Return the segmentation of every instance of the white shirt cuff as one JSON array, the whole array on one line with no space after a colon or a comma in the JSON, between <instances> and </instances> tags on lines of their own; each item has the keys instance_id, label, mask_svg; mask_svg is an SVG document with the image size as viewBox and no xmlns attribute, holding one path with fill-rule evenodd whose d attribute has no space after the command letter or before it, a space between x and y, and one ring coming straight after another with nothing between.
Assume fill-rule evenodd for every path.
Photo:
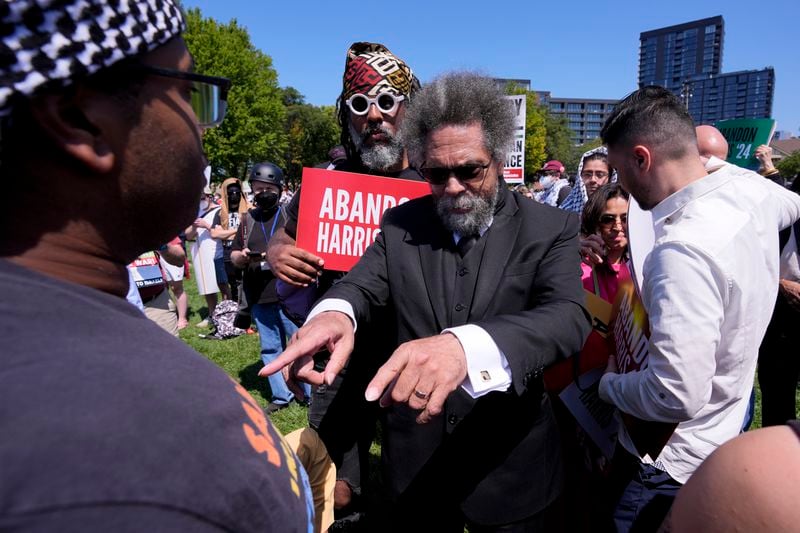
<instances>
[{"instance_id":1,"label":"white shirt cuff","mask_svg":"<svg viewBox=\"0 0 800 533\"><path fill-rule=\"evenodd\" d=\"M304 324L311 320L315 316L323 312L330 311L336 311L347 315L351 320L353 324L353 332L357 331L357 323L352 305L344 299L335 298L323 299L315 305L309 313Z\"/></svg>"},{"instance_id":2,"label":"white shirt cuff","mask_svg":"<svg viewBox=\"0 0 800 533\"><path fill-rule=\"evenodd\" d=\"M446 329L442 333L450 333L457 337L465 353L467 365L467 376L461 386L472 398L478 398L490 392L497 391L506 391L511 383L511 370L505 357L491 337L483 328L470 324Z\"/></svg>"}]
</instances>

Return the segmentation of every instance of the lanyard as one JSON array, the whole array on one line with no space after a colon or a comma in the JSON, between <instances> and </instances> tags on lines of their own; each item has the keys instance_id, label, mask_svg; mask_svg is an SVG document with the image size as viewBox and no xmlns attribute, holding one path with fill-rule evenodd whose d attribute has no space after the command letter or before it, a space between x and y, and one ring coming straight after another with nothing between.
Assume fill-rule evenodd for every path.
<instances>
[{"instance_id":1,"label":"lanyard","mask_svg":"<svg viewBox=\"0 0 800 533\"><path fill-rule=\"evenodd\" d=\"M265 238L265 244L268 244L270 239L274 234L278 220L279 214L277 211L274 217L272 227L270 233L268 237L264 226L263 221L259 221L262 232Z\"/></svg>"}]
</instances>

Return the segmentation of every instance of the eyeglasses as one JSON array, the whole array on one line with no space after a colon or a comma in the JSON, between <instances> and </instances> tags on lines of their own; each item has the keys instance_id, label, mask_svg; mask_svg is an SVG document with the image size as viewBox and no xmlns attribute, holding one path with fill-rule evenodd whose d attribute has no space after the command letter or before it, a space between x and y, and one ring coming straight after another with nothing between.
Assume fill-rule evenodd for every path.
<instances>
[{"instance_id":1,"label":"eyeglasses","mask_svg":"<svg viewBox=\"0 0 800 533\"><path fill-rule=\"evenodd\" d=\"M484 178L487 170L492 162L484 164L471 164L454 167L422 167L418 169L423 178L431 184L439 186L446 184L452 174L459 181L464 184L472 185L476 184Z\"/></svg>"},{"instance_id":2,"label":"eyeglasses","mask_svg":"<svg viewBox=\"0 0 800 533\"><path fill-rule=\"evenodd\" d=\"M375 104L381 112L390 115L394 113L399 105L405 98L403 95L395 95L388 92L384 92L373 98L359 93L353 95L347 99L345 103L353 114L361 116L368 114L371 105Z\"/></svg>"},{"instance_id":3,"label":"eyeglasses","mask_svg":"<svg viewBox=\"0 0 800 533\"><path fill-rule=\"evenodd\" d=\"M227 95L232 83L226 78L202 75L197 73L161 68L140 64L133 64L129 68L154 75L192 81L191 105L198 121L198 125L206 128L218 126L224 119L227 108Z\"/></svg>"},{"instance_id":4,"label":"eyeglasses","mask_svg":"<svg viewBox=\"0 0 800 533\"><path fill-rule=\"evenodd\" d=\"M581 177L584 179L591 179L594 175L599 179L603 179L608 177L610 173L603 171L596 171L586 170L581 172Z\"/></svg>"},{"instance_id":5,"label":"eyeglasses","mask_svg":"<svg viewBox=\"0 0 800 533\"><path fill-rule=\"evenodd\" d=\"M616 225L618 219L621 225L627 225L627 214L616 215L608 214L603 214L599 219L599 224L604 227L612 227Z\"/></svg>"}]
</instances>

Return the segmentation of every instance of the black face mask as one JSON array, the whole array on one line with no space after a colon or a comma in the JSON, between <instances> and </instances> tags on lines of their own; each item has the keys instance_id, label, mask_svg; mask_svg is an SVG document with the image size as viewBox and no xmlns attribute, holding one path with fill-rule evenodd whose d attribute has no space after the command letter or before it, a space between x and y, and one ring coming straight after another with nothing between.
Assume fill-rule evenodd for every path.
<instances>
[{"instance_id":1,"label":"black face mask","mask_svg":"<svg viewBox=\"0 0 800 533\"><path fill-rule=\"evenodd\" d=\"M233 211L237 210L241 199L241 190L237 188L229 187L227 193L227 197L229 209Z\"/></svg>"},{"instance_id":2,"label":"black face mask","mask_svg":"<svg viewBox=\"0 0 800 533\"><path fill-rule=\"evenodd\" d=\"M277 193L269 191L263 191L253 197L256 204L264 211L268 211L276 206L279 199L279 195Z\"/></svg>"}]
</instances>

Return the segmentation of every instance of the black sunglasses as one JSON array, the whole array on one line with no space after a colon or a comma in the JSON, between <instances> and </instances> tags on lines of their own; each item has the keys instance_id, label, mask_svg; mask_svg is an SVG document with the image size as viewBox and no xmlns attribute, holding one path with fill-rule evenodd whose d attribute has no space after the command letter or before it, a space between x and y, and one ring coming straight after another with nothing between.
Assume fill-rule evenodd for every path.
<instances>
[{"instance_id":1,"label":"black sunglasses","mask_svg":"<svg viewBox=\"0 0 800 533\"><path fill-rule=\"evenodd\" d=\"M479 164L470 164L453 167L422 167L418 169L423 178L430 183L437 186L444 185L452 175L462 183L472 185L476 184L484 178L487 170L491 164L491 162L483 165Z\"/></svg>"},{"instance_id":2,"label":"black sunglasses","mask_svg":"<svg viewBox=\"0 0 800 533\"><path fill-rule=\"evenodd\" d=\"M610 227L616 224L616 221L619 220L622 225L627 224L627 214L615 215L609 214L605 214L599 217L599 224L605 227Z\"/></svg>"},{"instance_id":3,"label":"black sunglasses","mask_svg":"<svg viewBox=\"0 0 800 533\"><path fill-rule=\"evenodd\" d=\"M226 78L203 75L196 73L150 66L136 63L126 67L133 70L159 76L192 81L193 85L191 104L198 120L198 125L208 128L219 125L225 117L227 106L227 96L232 82Z\"/></svg>"}]
</instances>

